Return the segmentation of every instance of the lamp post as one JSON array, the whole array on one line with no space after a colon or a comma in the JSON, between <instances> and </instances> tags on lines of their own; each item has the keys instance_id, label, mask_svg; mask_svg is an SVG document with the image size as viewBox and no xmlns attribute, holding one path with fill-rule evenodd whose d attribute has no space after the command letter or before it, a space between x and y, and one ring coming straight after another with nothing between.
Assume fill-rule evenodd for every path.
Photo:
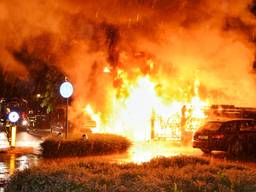
<instances>
[{"instance_id":1,"label":"lamp post","mask_svg":"<svg viewBox=\"0 0 256 192\"><path fill-rule=\"evenodd\" d=\"M73 88L72 84L68 81L66 81L62 83L60 87L60 93L62 97L66 99L66 116L65 131L65 139L67 139L68 131L68 102L70 97L72 96L73 92Z\"/></svg>"}]
</instances>

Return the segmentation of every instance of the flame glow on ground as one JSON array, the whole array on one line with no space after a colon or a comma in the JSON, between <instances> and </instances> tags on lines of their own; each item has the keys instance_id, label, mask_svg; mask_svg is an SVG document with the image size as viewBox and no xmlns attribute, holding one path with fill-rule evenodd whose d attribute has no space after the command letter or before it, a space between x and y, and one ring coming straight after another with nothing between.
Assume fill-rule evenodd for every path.
<instances>
[{"instance_id":1,"label":"flame glow on ground","mask_svg":"<svg viewBox=\"0 0 256 192\"><path fill-rule=\"evenodd\" d=\"M193 132L203 123L206 117L204 110L210 104L206 101L202 101L199 96L199 91L200 81L196 79L193 86L194 88L193 93L189 99L174 99L166 100L162 95L157 92L157 83L148 75L142 75L137 77L136 80L131 81L126 77L128 76L123 70L118 70L117 76L122 82L118 88L113 89L111 98L109 102L109 107L111 108L111 112L106 115L101 112L97 112L89 103L85 108L84 112L90 116L92 120L96 121L97 126L93 130L93 132L99 132L119 134L127 137L134 141L146 141L152 139L152 129L154 129L154 137L163 138L167 138L171 140L180 140L182 125L186 131ZM108 120L104 121L103 122L103 118ZM182 119L187 119L183 122Z\"/></svg>"},{"instance_id":2,"label":"flame glow on ground","mask_svg":"<svg viewBox=\"0 0 256 192\"><path fill-rule=\"evenodd\" d=\"M124 158L123 157L123 162L131 162L140 163L149 161L154 158L161 157L170 157L182 155L202 155L202 153L200 150L192 148L193 147L186 147L176 146L171 144L167 142L155 142L157 143L151 142L136 142L131 148L128 153L128 157ZM122 162L122 159L120 158L119 162Z\"/></svg>"}]
</instances>

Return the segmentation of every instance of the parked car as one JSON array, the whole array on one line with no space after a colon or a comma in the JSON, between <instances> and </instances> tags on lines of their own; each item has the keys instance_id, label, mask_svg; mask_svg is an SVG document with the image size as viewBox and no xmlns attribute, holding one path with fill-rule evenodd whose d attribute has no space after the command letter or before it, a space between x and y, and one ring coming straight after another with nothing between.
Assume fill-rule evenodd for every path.
<instances>
[{"instance_id":1,"label":"parked car","mask_svg":"<svg viewBox=\"0 0 256 192\"><path fill-rule=\"evenodd\" d=\"M254 152L256 145L256 120L250 119L228 119L224 120L209 121L195 132L193 138L193 147L201 149L205 153L209 153L215 150L222 151L226 151L229 155L233 155L237 156L241 154L249 153Z\"/></svg>"},{"instance_id":2,"label":"parked car","mask_svg":"<svg viewBox=\"0 0 256 192\"><path fill-rule=\"evenodd\" d=\"M44 114L38 114L36 115L29 115L28 118L29 122L28 120L29 125L28 128L29 130L40 129L50 129L50 119L48 115Z\"/></svg>"}]
</instances>

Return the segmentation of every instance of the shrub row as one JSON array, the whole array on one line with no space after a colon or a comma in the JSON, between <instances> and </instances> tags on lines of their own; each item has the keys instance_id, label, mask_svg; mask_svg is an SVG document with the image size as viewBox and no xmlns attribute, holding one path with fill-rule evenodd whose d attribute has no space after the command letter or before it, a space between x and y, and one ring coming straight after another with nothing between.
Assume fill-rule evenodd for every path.
<instances>
[{"instance_id":1,"label":"shrub row","mask_svg":"<svg viewBox=\"0 0 256 192\"><path fill-rule=\"evenodd\" d=\"M147 191L151 192L180 191L192 192L203 191L223 191L227 192L240 191L245 191L250 192L256 191L256 170L247 167L239 166L235 164L219 163L212 164L211 161L202 158L192 157L176 157L172 158L160 158L154 159L147 163L139 164L130 163L126 164L114 164L93 160L81 160L75 163L70 163L64 162L47 164L25 170L25 171L16 173L11 179L7 186L6 191L9 192L17 191L24 192L43 192L54 191L58 192L69 191L79 191L102 192L100 191L121 192L136 192Z\"/></svg>"},{"instance_id":2,"label":"shrub row","mask_svg":"<svg viewBox=\"0 0 256 192\"><path fill-rule=\"evenodd\" d=\"M66 140L64 139L55 137L49 138L44 141L40 144L41 146L41 153L43 157L53 158L56 157L80 156L94 155L107 154L123 152L127 150L130 147L131 143L129 140L124 137L115 135L107 134L92 134L90 135L89 135L88 139L86 139L75 137Z\"/></svg>"}]
</instances>

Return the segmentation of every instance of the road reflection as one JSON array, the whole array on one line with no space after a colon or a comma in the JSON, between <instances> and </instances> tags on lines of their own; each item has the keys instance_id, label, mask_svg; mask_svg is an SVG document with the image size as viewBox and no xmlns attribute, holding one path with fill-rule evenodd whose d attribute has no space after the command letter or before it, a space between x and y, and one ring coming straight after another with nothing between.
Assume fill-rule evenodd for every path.
<instances>
[{"instance_id":1,"label":"road reflection","mask_svg":"<svg viewBox=\"0 0 256 192\"><path fill-rule=\"evenodd\" d=\"M12 154L0 154L0 187L3 187L11 175L13 175L17 170L21 171L27 168L38 164L38 159L37 155L33 154L20 155Z\"/></svg>"},{"instance_id":2,"label":"road reflection","mask_svg":"<svg viewBox=\"0 0 256 192\"><path fill-rule=\"evenodd\" d=\"M38 158L37 154L39 153L39 145L41 141L42 140L29 134L25 132L18 132L17 135L16 148L10 149L8 145L8 142L6 136L4 132L0 132L0 192L3 191L3 187L10 177L12 175L18 170L21 171L27 168L38 164Z\"/></svg>"}]
</instances>

